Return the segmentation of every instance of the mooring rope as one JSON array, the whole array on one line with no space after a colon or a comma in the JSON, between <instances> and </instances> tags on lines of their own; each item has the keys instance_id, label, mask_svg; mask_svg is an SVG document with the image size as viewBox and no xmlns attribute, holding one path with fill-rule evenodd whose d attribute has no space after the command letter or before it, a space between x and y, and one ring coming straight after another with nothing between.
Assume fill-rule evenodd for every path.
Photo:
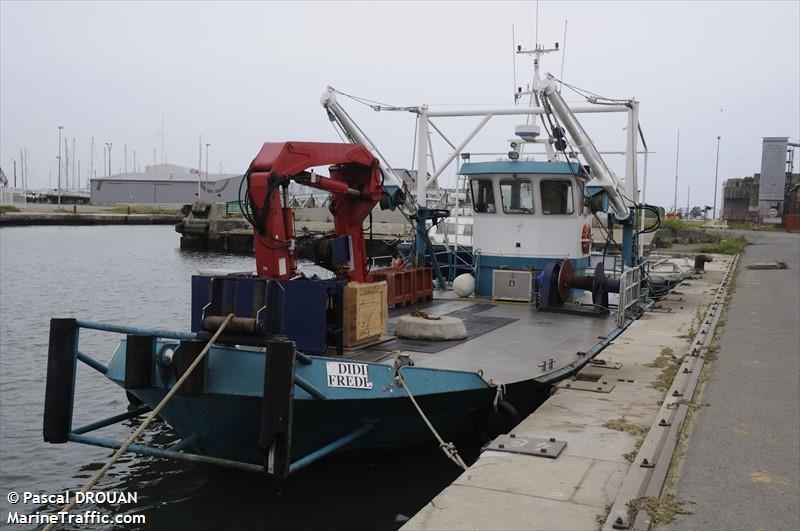
<instances>
[{"instance_id":1,"label":"mooring rope","mask_svg":"<svg viewBox=\"0 0 800 531\"><path fill-rule=\"evenodd\" d=\"M505 394L505 384L499 384L490 379L488 383L489 386L495 388L496 390L495 396L493 400L493 409L496 413L498 410L498 405L500 401L503 401Z\"/></svg>"},{"instance_id":2,"label":"mooring rope","mask_svg":"<svg viewBox=\"0 0 800 531\"><path fill-rule=\"evenodd\" d=\"M440 448L447 457L466 472L468 468L460 456L455 446L452 442L448 442L444 441L418 404L406 383L399 369L397 370L397 380L407 393L412 403L431 432L438 441Z\"/></svg>"},{"instance_id":3,"label":"mooring rope","mask_svg":"<svg viewBox=\"0 0 800 531\"><path fill-rule=\"evenodd\" d=\"M216 341L219 336L229 323L235 314L228 314L228 315L203 349L155 408L150 413L142 423L127 440L95 474L84 485L79 492L84 493L91 489L111 467L128 449L132 445L134 440L145 430L199 364ZM76 498L73 497L73 500L62 508L60 512L65 513L71 510L76 504ZM43 531L49 531L55 528L56 523L50 523L45 527Z\"/></svg>"}]
</instances>

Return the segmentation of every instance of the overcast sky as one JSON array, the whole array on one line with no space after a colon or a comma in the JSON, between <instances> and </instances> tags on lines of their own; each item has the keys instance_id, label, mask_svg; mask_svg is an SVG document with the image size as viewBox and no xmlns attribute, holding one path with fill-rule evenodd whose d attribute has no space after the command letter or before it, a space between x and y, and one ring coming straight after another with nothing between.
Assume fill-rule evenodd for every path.
<instances>
[{"instance_id":1,"label":"overcast sky","mask_svg":"<svg viewBox=\"0 0 800 531\"><path fill-rule=\"evenodd\" d=\"M328 83L346 92L397 105L438 104L512 104L512 23L519 43L526 47L534 41L536 2L349 3L111 2L0 2L0 164L9 178L20 149L27 147L32 187L55 186L58 125L71 145L75 137L84 183L88 175L91 137L95 138L95 170L103 175L103 144L113 142L113 172L121 170L126 143L130 169L135 149L139 166L161 159L161 121L163 115L166 158L171 163L197 167L199 134L210 145L209 171L242 172L266 140L338 140L318 101ZM759 172L762 136L800 136L800 2L541 2L539 6L539 41L547 45L563 40L564 22L568 19L564 80L608 97L636 97L641 103L640 117L652 155L648 164L647 201L669 207L673 203L676 133L680 127L679 204L685 205L687 185L692 187L692 205L712 203L717 134L721 136L719 181ZM342 101L396 167L410 166L414 123L409 113L376 113L349 100ZM587 130L601 149L622 149L624 116L587 120ZM497 120L469 147L471 151L504 151L517 119ZM476 120L464 118L443 126L452 137L465 136ZM545 57L542 68L559 75L561 54ZM518 85L531 75L530 62L517 58ZM565 91L568 102L579 98Z\"/></svg>"}]
</instances>

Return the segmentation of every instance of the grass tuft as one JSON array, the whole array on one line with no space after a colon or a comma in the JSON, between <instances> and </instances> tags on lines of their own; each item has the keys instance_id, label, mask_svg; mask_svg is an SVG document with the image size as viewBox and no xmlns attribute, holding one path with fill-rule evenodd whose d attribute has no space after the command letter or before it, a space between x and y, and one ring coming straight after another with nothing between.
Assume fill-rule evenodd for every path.
<instances>
[{"instance_id":1,"label":"grass tuft","mask_svg":"<svg viewBox=\"0 0 800 531\"><path fill-rule=\"evenodd\" d=\"M606 504L604 513L596 515L595 519L597 523L601 526L605 523L610 513L613 506L613 504L608 503L610 504Z\"/></svg>"},{"instance_id":2,"label":"grass tuft","mask_svg":"<svg viewBox=\"0 0 800 531\"><path fill-rule=\"evenodd\" d=\"M693 228L693 225L681 219L675 218L662 218L661 222L660 229L666 229L675 232L688 229Z\"/></svg>"},{"instance_id":3,"label":"grass tuft","mask_svg":"<svg viewBox=\"0 0 800 531\"><path fill-rule=\"evenodd\" d=\"M642 445L644 441L644 436L636 441L635 446L633 450L622 455L629 462L634 462Z\"/></svg>"},{"instance_id":4,"label":"grass tuft","mask_svg":"<svg viewBox=\"0 0 800 531\"><path fill-rule=\"evenodd\" d=\"M653 526L659 526L667 524L673 521L678 514L692 514L684 509L685 502L679 500L672 494L655 497L643 497L630 501L628 507L629 520L633 521L637 513L641 510L645 510L651 515Z\"/></svg>"},{"instance_id":5,"label":"grass tuft","mask_svg":"<svg viewBox=\"0 0 800 531\"><path fill-rule=\"evenodd\" d=\"M647 433L648 429L647 427L630 422L623 418L618 419L607 421L602 425L606 428L627 433L631 435L639 437Z\"/></svg>"},{"instance_id":6,"label":"grass tuft","mask_svg":"<svg viewBox=\"0 0 800 531\"><path fill-rule=\"evenodd\" d=\"M661 350L660 355L656 359L649 363L645 363L644 366L648 367L657 368L663 368L668 366L670 362L672 362L674 358L673 357L674 352L673 349L666 347Z\"/></svg>"},{"instance_id":7,"label":"grass tuft","mask_svg":"<svg viewBox=\"0 0 800 531\"><path fill-rule=\"evenodd\" d=\"M732 255L743 253L749 242L742 236L736 236L728 235L726 238L716 243L703 245L697 250L702 253L721 254Z\"/></svg>"}]
</instances>

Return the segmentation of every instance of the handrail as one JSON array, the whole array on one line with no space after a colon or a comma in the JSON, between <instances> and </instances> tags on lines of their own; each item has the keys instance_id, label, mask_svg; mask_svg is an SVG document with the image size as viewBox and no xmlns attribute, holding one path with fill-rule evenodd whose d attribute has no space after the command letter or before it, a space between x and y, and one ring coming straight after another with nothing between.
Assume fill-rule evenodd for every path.
<instances>
[{"instance_id":1,"label":"handrail","mask_svg":"<svg viewBox=\"0 0 800 531\"><path fill-rule=\"evenodd\" d=\"M104 323L82 320L76 320L77 327L123 334L140 335L149 335L157 337L180 340L189 340L198 339L198 334L191 332L180 332L157 329L134 327L109 323Z\"/></svg>"}]
</instances>

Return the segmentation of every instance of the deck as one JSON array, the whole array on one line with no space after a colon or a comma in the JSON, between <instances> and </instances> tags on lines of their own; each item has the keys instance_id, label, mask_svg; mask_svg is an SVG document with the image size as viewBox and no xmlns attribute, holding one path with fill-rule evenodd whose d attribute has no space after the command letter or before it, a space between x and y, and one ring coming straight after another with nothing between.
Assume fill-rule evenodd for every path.
<instances>
[{"instance_id":1,"label":"deck","mask_svg":"<svg viewBox=\"0 0 800 531\"><path fill-rule=\"evenodd\" d=\"M464 320L468 335L466 339L455 341L423 341L394 338L370 345L345 355L356 360L392 364L398 352L409 355L417 366L424 367L475 372L482 371L484 378L504 385L534 379L546 380L577 360L578 354L587 352L618 328L614 317L591 317L558 313L539 312L529 303L496 301L475 298L465 299L444 298L418 305L390 311L389 335L397 318L418 308L434 315L450 315Z\"/></svg>"}]
</instances>

